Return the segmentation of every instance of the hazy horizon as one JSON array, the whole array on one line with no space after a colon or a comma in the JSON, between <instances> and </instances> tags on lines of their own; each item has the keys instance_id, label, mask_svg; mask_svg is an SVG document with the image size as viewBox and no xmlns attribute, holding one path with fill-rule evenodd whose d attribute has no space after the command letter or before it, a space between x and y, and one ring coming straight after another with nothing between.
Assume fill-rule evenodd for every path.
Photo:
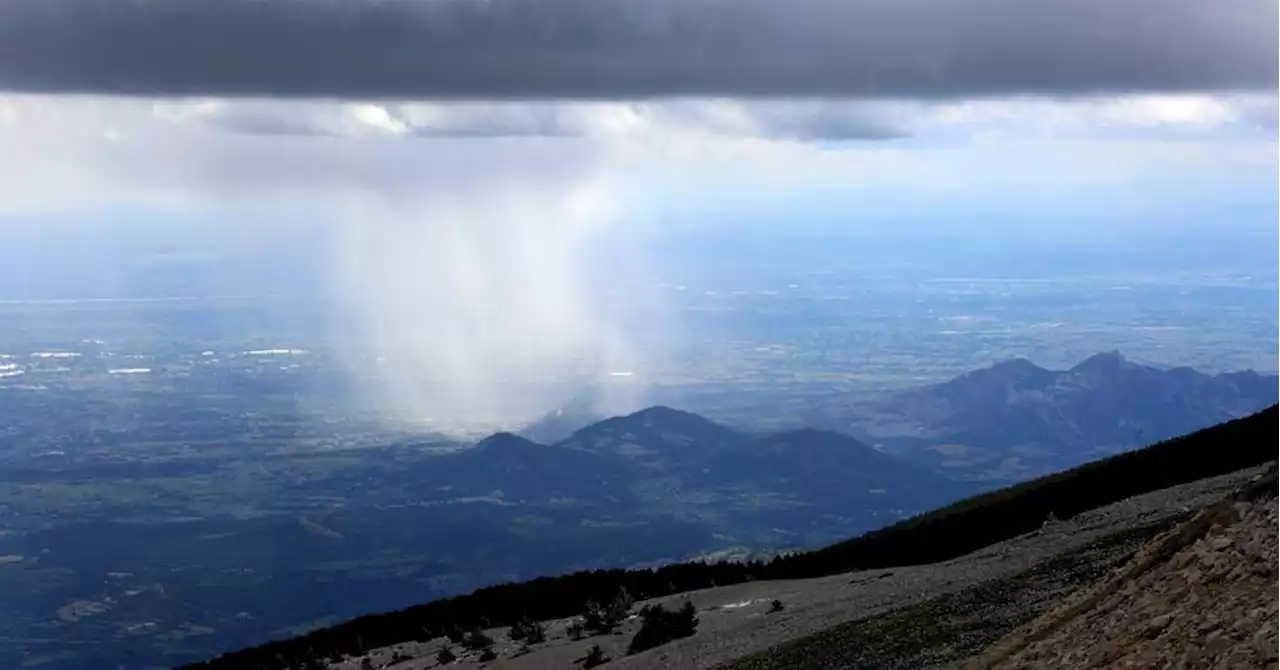
<instances>
[{"instance_id":1,"label":"hazy horizon","mask_svg":"<svg viewBox=\"0 0 1280 670\"><path fill-rule=\"evenodd\" d=\"M1278 158L1275 5L1262 0L1233 0L1210 12L1196 2L1066 2L1035 11L1009 0L968 0L925 8L892 3L770 2L588 3L581 0L275 3L136 2L104 10L111 3L1 1L0 156L0 299L229 295L309 296L320 302L322 335L401 362L367 393L373 401L446 417L475 405L525 406L504 381L636 371L669 363L666 352L703 338L668 301L663 286L717 275L726 286L777 268L1038 279L1198 275L1275 285ZM663 331L665 343L637 331Z\"/></svg>"}]
</instances>

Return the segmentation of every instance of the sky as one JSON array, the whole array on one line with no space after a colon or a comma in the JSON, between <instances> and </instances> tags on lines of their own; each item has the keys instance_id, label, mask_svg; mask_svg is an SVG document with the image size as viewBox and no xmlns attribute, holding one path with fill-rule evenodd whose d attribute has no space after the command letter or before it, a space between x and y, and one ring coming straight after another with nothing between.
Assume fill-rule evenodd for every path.
<instances>
[{"instance_id":1,"label":"sky","mask_svg":"<svg viewBox=\"0 0 1280 670\"><path fill-rule=\"evenodd\" d=\"M231 259L258 248L307 255L326 270L326 291L344 310L342 335L406 362L384 391L415 412L439 413L499 396L506 379L554 375L581 364L607 370L644 367L615 310L593 298L601 282L652 275L657 263L630 240L700 231L769 235L889 235L907 245L935 240L1122 241L1229 236L1277 241L1277 4L1272 0L228 0L0 0L0 235L13 248L85 255L159 239L183 242L163 253ZM97 282L110 283L110 264L90 264Z\"/></svg>"}]
</instances>

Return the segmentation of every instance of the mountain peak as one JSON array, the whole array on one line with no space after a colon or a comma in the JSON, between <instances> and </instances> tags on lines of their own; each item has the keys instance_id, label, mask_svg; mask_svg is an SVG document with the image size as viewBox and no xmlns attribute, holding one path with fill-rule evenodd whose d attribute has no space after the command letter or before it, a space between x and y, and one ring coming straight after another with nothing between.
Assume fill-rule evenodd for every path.
<instances>
[{"instance_id":1,"label":"mountain peak","mask_svg":"<svg viewBox=\"0 0 1280 670\"><path fill-rule=\"evenodd\" d=\"M524 437L508 432L499 432L485 438L476 444L474 448L488 450L513 450L533 448L538 448L543 446Z\"/></svg>"},{"instance_id":2,"label":"mountain peak","mask_svg":"<svg viewBox=\"0 0 1280 670\"><path fill-rule=\"evenodd\" d=\"M1092 355L1071 368L1070 372L1087 372L1091 371L1102 372L1108 372L1120 369L1130 363L1118 350L1111 350Z\"/></svg>"},{"instance_id":3,"label":"mountain peak","mask_svg":"<svg viewBox=\"0 0 1280 670\"><path fill-rule=\"evenodd\" d=\"M667 457L683 459L701 451L740 444L745 438L734 431L700 415L663 406L654 406L625 416L610 418L583 428L561 443L597 451L602 450L626 453L633 457L651 459L657 454L663 454Z\"/></svg>"},{"instance_id":4,"label":"mountain peak","mask_svg":"<svg viewBox=\"0 0 1280 670\"><path fill-rule=\"evenodd\" d=\"M691 419L702 421L710 421L696 414L662 405L656 405L632 413L622 418L646 421L664 421L681 420L686 421Z\"/></svg>"},{"instance_id":5,"label":"mountain peak","mask_svg":"<svg viewBox=\"0 0 1280 670\"><path fill-rule=\"evenodd\" d=\"M629 430L655 434L681 434L691 438L696 437L698 441L723 441L737 437L731 430L701 415L661 405L657 405L627 415L608 420L600 425L611 425Z\"/></svg>"},{"instance_id":6,"label":"mountain peak","mask_svg":"<svg viewBox=\"0 0 1280 670\"><path fill-rule=\"evenodd\" d=\"M1023 357L1018 357L1000 362L988 369L993 372L998 372L1003 376L1017 378L1023 378L1031 376L1041 375L1050 371L1035 364L1028 359Z\"/></svg>"},{"instance_id":7,"label":"mountain peak","mask_svg":"<svg viewBox=\"0 0 1280 670\"><path fill-rule=\"evenodd\" d=\"M1053 372L1037 366L1028 359L1020 357L999 362L987 368L976 370L941 384L939 388L953 391L989 393L1010 385L1023 386L1034 386L1048 383L1055 376Z\"/></svg>"}]
</instances>

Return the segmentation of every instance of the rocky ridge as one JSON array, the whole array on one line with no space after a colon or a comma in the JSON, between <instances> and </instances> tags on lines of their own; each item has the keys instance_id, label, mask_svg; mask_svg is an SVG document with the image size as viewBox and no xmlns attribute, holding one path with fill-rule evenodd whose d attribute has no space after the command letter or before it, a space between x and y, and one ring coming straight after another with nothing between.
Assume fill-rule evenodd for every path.
<instances>
[{"instance_id":1,"label":"rocky ridge","mask_svg":"<svg viewBox=\"0 0 1280 670\"><path fill-rule=\"evenodd\" d=\"M1148 544L1124 569L1103 583L1074 595L1053 611L1006 638L966 666L966 670L1029 670L1033 668L1128 668L1233 669L1277 667L1278 592L1276 474L1274 468L1239 494L1201 511L1195 518Z\"/></svg>"}]
</instances>

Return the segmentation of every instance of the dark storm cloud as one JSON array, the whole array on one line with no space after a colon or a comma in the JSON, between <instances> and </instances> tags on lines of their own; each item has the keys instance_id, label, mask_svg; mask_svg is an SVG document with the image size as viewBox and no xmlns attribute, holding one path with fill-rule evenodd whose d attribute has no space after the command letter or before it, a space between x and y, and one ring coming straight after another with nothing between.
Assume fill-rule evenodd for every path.
<instances>
[{"instance_id":1,"label":"dark storm cloud","mask_svg":"<svg viewBox=\"0 0 1280 670\"><path fill-rule=\"evenodd\" d=\"M881 140L902 139L910 135L906 128L884 114L838 104L829 103L810 107L795 104L767 105L753 111L762 136L812 141Z\"/></svg>"},{"instance_id":2,"label":"dark storm cloud","mask_svg":"<svg viewBox=\"0 0 1280 670\"><path fill-rule=\"evenodd\" d=\"M0 0L0 88L28 91L68 91L160 95L234 95L438 98L610 98L680 95L772 96L953 97L985 95L1248 89L1276 87L1278 6L1275 0L63 0Z\"/></svg>"},{"instance_id":3,"label":"dark storm cloud","mask_svg":"<svg viewBox=\"0 0 1280 670\"><path fill-rule=\"evenodd\" d=\"M393 103L375 107L383 117L380 125L370 125L351 114L351 108L340 105L283 100L261 101L230 101L193 117L205 126L237 134L344 137L377 134L411 137L451 138L511 138L516 137L575 138L661 131L685 131L717 136L816 141L888 140L907 137L910 131L887 105L868 102L797 100L704 100L700 99L616 103L527 101L490 103L486 102ZM624 128L608 124L609 116L625 116Z\"/></svg>"}]
</instances>

